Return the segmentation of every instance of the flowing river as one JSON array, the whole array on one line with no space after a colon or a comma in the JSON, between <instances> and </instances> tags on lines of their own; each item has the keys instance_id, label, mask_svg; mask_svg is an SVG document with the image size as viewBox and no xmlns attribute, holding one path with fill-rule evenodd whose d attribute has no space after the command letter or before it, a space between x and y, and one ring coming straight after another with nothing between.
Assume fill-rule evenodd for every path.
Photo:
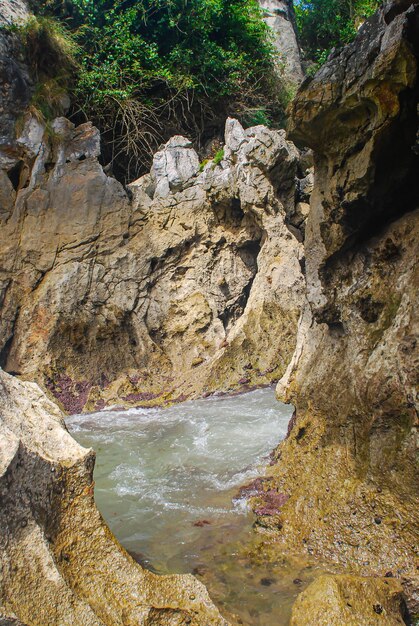
<instances>
[{"instance_id":1,"label":"flowing river","mask_svg":"<svg viewBox=\"0 0 419 626\"><path fill-rule=\"evenodd\" d=\"M293 408L276 401L273 389L269 388L231 397L216 397L187 402L167 408L133 409L72 416L66 419L68 428L79 443L96 450L95 491L98 507L117 538L140 563L158 573L193 573L206 584L211 595L225 615L235 623L259 626L280 626L288 623L292 603L298 593L313 577L313 569L306 563L289 562L285 559L268 563L257 557L259 539L252 528L254 519L244 500L237 498L239 488L261 474L269 461L269 453L285 436Z\"/></svg>"}]
</instances>

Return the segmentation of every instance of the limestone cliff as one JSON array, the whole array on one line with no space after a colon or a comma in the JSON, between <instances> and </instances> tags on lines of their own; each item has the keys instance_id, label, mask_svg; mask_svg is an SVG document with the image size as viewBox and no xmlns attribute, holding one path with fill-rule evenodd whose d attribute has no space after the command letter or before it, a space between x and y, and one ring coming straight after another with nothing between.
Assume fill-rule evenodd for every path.
<instances>
[{"instance_id":1,"label":"limestone cliff","mask_svg":"<svg viewBox=\"0 0 419 626\"><path fill-rule=\"evenodd\" d=\"M143 569L120 547L103 521L94 504L94 484L93 479L94 453L79 446L66 431L62 414L34 383L23 383L0 370L0 623L20 624L16 618L28 626L117 626L158 625L177 626L189 624L228 626L211 602L203 585L189 575L157 576Z\"/></svg>"},{"instance_id":2,"label":"limestone cliff","mask_svg":"<svg viewBox=\"0 0 419 626\"><path fill-rule=\"evenodd\" d=\"M284 74L291 83L298 86L301 82L304 76L301 62L301 53L298 42L293 4L292 0L259 0L259 3L264 12L266 22L272 28L274 35L274 42L279 54L280 62L283 67Z\"/></svg>"},{"instance_id":3,"label":"limestone cliff","mask_svg":"<svg viewBox=\"0 0 419 626\"><path fill-rule=\"evenodd\" d=\"M287 545L333 561L361 573L401 577L412 606L415 602L415 545L417 538L417 470L415 451L417 432L418 315L417 310L418 269L417 265L419 202L417 134L419 9L417 2L398 2L386 6L365 23L355 41L340 52L336 52L312 80L306 80L293 103L291 138L314 149L315 185L306 230L307 301L299 328L296 351L287 372L278 385L278 397L297 406L287 439L276 452L277 463L271 470L276 489L284 495L274 515L260 515L259 523Z\"/></svg>"},{"instance_id":4,"label":"limestone cliff","mask_svg":"<svg viewBox=\"0 0 419 626\"><path fill-rule=\"evenodd\" d=\"M0 363L6 370L38 382L51 390L69 412L111 403L161 403L212 392L268 383L283 374L295 347L295 335L304 292L301 233L306 215L297 201L304 198L303 182L311 176L301 170L298 150L285 139L285 132L258 127L245 130L234 120L227 121L224 157L218 164L211 161L200 167L198 156L186 138L174 137L155 155L152 170L125 190L120 183L105 174L99 162L100 142L98 131L88 123L76 128L62 117L54 121L48 130L29 114L20 135L14 140L13 163L8 162L2 172L5 193L1 208L0 251ZM272 343L272 330L282 340Z\"/></svg>"}]
</instances>

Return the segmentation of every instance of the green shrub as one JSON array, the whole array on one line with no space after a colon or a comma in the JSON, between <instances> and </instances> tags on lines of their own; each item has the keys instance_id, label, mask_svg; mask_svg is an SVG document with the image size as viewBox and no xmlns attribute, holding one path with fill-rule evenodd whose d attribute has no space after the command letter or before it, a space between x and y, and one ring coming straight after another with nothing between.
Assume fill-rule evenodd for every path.
<instances>
[{"instance_id":1,"label":"green shrub","mask_svg":"<svg viewBox=\"0 0 419 626\"><path fill-rule=\"evenodd\" d=\"M213 159L213 163L215 167L216 166L221 163L221 162L224 158L224 148L220 148L216 153Z\"/></svg>"},{"instance_id":2,"label":"green shrub","mask_svg":"<svg viewBox=\"0 0 419 626\"><path fill-rule=\"evenodd\" d=\"M355 36L359 25L367 18L374 13L380 4L380 0L299 0L295 5L296 18L302 46L308 59L316 64L311 73L325 61L332 47L339 47L350 42Z\"/></svg>"},{"instance_id":3,"label":"green shrub","mask_svg":"<svg viewBox=\"0 0 419 626\"><path fill-rule=\"evenodd\" d=\"M207 158L200 163L199 170L202 173L204 170L206 165L210 162L211 162L211 159Z\"/></svg>"},{"instance_id":4,"label":"green shrub","mask_svg":"<svg viewBox=\"0 0 419 626\"><path fill-rule=\"evenodd\" d=\"M28 20L11 26L11 30L17 33L23 44L29 66L37 79L47 77L56 79L61 77L67 81L70 76L77 68L77 62L76 58L80 51L75 39L67 29L56 19L45 16L31 16Z\"/></svg>"},{"instance_id":5,"label":"green shrub","mask_svg":"<svg viewBox=\"0 0 419 626\"><path fill-rule=\"evenodd\" d=\"M42 120L47 121L58 115L63 113L63 102L70 86L75 79L78 69L77 59L80 49L71 33L56 19L44 16L33 16L24 22L10 26L9 29L17 35L21 41L35 84L30 105L33 113Z\"/></svg>"},{"instance_id":6,"label":"green shrub","mask_svg":"<svg viewBox=\"0 0 419 626\"><path fill-rule=\"evenodd\" d=\"M173 133L188 134L198 147L206 142L212 128L215 135L223 125L227 114L242 119L249 110L264 110L273 124L282 122L286 100L283 87L276 68L277 54L257 0L45 0L33 0L32 7L44 19L54 17L69 30L79 46L75 56L80 67L75 81L69 81L75 119L83 117L90 119L101 129L106 159L114 161L114 170L121 177L132 178L140 173L141 165L148 166L152 152Z\"/></svg>"},{"instance_id":7,"label":"green shrub","mask_svg":"<svg viewBox=\"0 0 419 626\"><path fill-rule=\"evenodd\" d=\"M246 127L250 127L259 125L263 125L268 127L272 127L272 120L267 112L266 108L257 108L255 109L249 109L244 116L243 120Z\"/></svg>"}]
</instances>

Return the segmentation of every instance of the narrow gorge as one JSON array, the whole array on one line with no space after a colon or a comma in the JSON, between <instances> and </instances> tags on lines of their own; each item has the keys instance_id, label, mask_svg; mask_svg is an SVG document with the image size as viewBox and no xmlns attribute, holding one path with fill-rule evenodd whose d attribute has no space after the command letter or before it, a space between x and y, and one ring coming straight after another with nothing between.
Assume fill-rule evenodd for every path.
<instances>
[{"instance_id":1,"label":"narrow gorge","mask_svg":"<svg viewBox=\"0 0 419 626\"><path fill-rule=\"evenodd\" d=\"M302 59L292 1L261 1L262 15L275 34L274 43L291 97L286 130L228 117L207 151L182 133L162 143L137 179L125 185L103 159L105 141L98 127L71 114L68 94L60 94L62 113L48 120L33 107L36 82L16 25L31 19L30 7L22 0L4 0L0 10L0 624L29 626L290 624L294 626L362 626L416 624L419 617L417 427L418 338L419 86L419 3L415 0L389 1L360 26L354 41L333 51L315 73ZM182 543L189 524L195 530L214 524L214 551L206 553L213 566L207 572L192 559L162 575L143 557L133 558L138 543L120 545L109 528L118 512L111 493L95 502L95 479L102 493L111 473L94 479L95 451L76 442L80 426L86 445L110 446L97 454L112 465L132 459L154 463L161 484L164 455L175 449L179 471L169 478L172 489L185 492L177 508L193 507L192 490L199 492L201 505L225 506L207 488L198 463L180 455L194 446L220 466L206 469L217 484L222 471L228 502L238 498L246 516L227 527L203 516L179 518L159 531L170 541ZM253 575L274 599L268 617L256 602L239 615ZM124 430L150 437L141 445L134 439L115 460L112 446ZM138 485L133 492L138 519L146 502ZM290 593L282 598L281 576L290 575ZM222 549L227 543L230 562L223 562ZM212 435L215 448L198 438ZM273 384L278 402L268 395ZM165 415L172 430L163 431ZM221 594L233 588L228 602Z\"/></svg>"}]
</instances>

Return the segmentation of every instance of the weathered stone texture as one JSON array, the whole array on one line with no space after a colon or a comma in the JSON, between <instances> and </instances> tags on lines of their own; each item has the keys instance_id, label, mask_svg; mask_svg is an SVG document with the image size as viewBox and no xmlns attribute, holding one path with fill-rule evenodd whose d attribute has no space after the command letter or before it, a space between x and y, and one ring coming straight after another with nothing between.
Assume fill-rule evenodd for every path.
<instances>
[{"instance_id":1,"label":"weathered stone texture","mask_svg":"<svg viewBox=\"0 0 419 626\"><path fill-rule=\"evenodd\" d=\"M308 302L300 323L295 354L277 389L278 397L297 406L289 436L276 452L277 464L271 468L279 492L290 496L276 516L261 516L258 522L288 544L363 574L392 574L402 579L411 607L418 601L413 590L418 589L414 547L418 536L417 517L418 483L415 447L417 439L418 329L417 300L419 276L417 266L419 202L418 156L413 149L417 133L419 5L388 5L363 26L355 42L332 57L313 79L304 83L294 103L291 137L314 148L315 182L306 229L305 248Z\"/></svg>"},{"instance_id":2,"label":"weathered stone texture","mask_svg":"<svg viewBox=\"0 0 419 626\"><path fill-rule=\"evenodd\" d=\"M301 82L304 76L301 62L301 51L298 43L293 4L292 0L259 0L259 4L263 10L267 24L271 27L274 33L274 42L279 54L280 61L283 66L283 71L286 78L293 84L298 86Z\"/></svg>"},{"instance_id":3,"label":"weathered stone texture","mask_svg":"<svg viewBox=\"0 0 419 626\"><path fill-rule=\"evenodd\" d=\"M209 162L201 173L198 158L187 139L175 136L155 156L151 172L129 186L129 195L116 180L105 175L97 159L100 149L98 132L88 123L76 128L62 117L54 121L52 142L34 119L29 117L16 143L22 147L21 172L15 193L8 184L1 210L0 250L1 364L7 370L38 381L53 392L69 412L111 403L162 403L206 393L269 383L282 375L294 349L296 329L305 287L301 269L303 216L294 219L298 191L299 153L281 131L272 131L260 126L245 131L236 120L227 121L225 158L219 165ZM280 341L271 342L273 328Z\"/></svg>"},{"instance_id":4,"label":"weathered stone texture","mask_svg":"<svg viewBox=\"0 0 419 626\"><path fill-rule=\"evenodd\" d=\"M212 604L203 585L189 575L157 576L143 569L120 547L103 521L94 504L94 484L93 479L94 453L79 446L66 431L62 414L35 383L22 382L0 370L0 623L20 625L15 616L28 626L120 626L157 624L179 626L184 624L228 626Z\"/></svg>"},{"instance_id":5,"label":"weathered stone texture","mask_svg":"<svg viewBox=\"0 0 419 626\"><path fill-rule=\"evenodd\" d=\"M10 170L17 162L18 148L15 143L15 127L20 115L22 115L28 106L32 91L32 83L28 69L24 62L24 54L18 38L12 33L2 28L0 32L0 169L6 168ZM14 22L19 22L27 18L29 14L26 3L22 0L9 0L0 4L0 26L8 25ZM4 184L1 176L0 197L3 206L3 192ZM18 177L18 171L13 175Z\"/></svg>"},{"instance_id":6,"label":"weathered stone texture","mask_svg":"<svg viewBox=\"0 0 419 626\"><path fill-rule=\"evenodd\" d=\"M405 623L404 618L406 614L400 581L390 578L365 578L346 575L331 576L323 575L318 578L303 592L299 595L293 607L290 626L399 626Z\"/></svg>"}]
</instances>

